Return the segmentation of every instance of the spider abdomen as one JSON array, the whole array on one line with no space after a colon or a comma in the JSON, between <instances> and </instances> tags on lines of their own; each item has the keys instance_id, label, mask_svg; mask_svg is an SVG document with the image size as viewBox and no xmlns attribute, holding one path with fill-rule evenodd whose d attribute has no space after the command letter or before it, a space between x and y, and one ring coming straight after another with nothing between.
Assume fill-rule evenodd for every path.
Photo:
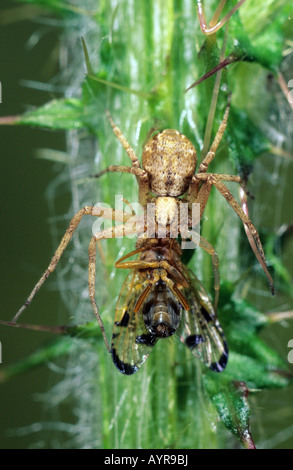
<instances>
[{"instance_id":1,"label":"spider abdomen","mask_svg":"<svg viewBox=\"0 0 293 470\"><path fill-rule=\"evenodd\" d=\"M142 157L142 161L143 167L148 173L150 181L150 189L154 194L162 196L180 196L186 192L196 169L197 158L195 148L188 138L176 130L172 129L166 129L151 138L145 146Z\"/></svg>"}]
</instances>

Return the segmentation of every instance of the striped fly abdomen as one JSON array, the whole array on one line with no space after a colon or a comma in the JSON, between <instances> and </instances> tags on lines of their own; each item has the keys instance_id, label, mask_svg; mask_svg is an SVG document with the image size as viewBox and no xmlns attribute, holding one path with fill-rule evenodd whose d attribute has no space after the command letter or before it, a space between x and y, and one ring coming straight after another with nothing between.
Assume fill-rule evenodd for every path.
<instances>
[{"instance_id":1,"label":"striped fly abdomen","mask_svg":"<svg viewBox=\"0 0 293 470\"><path fill-rule=\"evenodd\" d=\"M148 297L148 299L143 306L143 317L146 327L151 333L160 338L168 337L173 335L177 329L180 322L182 306L181 305L167 286L162 280L156 284Z\"/></svg>"}]
</instances>

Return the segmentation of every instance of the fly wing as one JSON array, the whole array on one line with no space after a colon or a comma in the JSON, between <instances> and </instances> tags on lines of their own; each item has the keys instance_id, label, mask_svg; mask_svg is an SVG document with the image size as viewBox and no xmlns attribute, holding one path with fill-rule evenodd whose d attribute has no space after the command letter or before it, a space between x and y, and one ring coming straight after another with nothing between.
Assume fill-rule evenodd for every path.
<instances>
[{"instance_id":1,"label":"fly wing","mask_svg":"<svg viewBox=\"0 0 293 470\"><path fill-rule=\"evenodd\" d=\"M216 317L212 303L207 293L202 285L194 275L189 273L188 279L190 283L189 288L185 289L184 294L191 310L183 312L183 329L180 339L191 351L194 355L202 361L207 367L216 372L222 372L226 367L228 359L228 346L223 331L219 322Z\"/></svg>"},{"instance_id":2,"label":"fly wing","mask_svg":"<svg viewBox=\"0 0 293 470\"><path fill-rule=\"evenodd\" d=\"M156 336L152 334L146 329L141 309L136 313L134 313L136 302L145 287L142 283L139 275L135 272L129 274L124 284L117 303L115 316L115 320L112 337L111 352L114 364L122 374L130 375L138 371L149 355L157 340Z\"/></svg>"}]
</instances>

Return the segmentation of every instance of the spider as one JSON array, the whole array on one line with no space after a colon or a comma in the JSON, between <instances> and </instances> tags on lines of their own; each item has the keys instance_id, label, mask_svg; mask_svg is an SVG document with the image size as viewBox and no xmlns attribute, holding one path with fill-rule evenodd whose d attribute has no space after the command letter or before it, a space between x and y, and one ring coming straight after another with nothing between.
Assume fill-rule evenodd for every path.
<instances>
[{"instance_id":1,"label":"spider","mask_svg":"<svg viewBox=\"0 0 293 470\"><path fill-rule=\"evenodd\" d=\"M95 176L100 177L105 173L112 172L130 173L136 176L139 188L139 201L145 212L143 217L124 211L94 206L85 206L74 215L48 267L35 286L26 301L13 318L11 323L15 324L22 312L27 308L42 285L48 277L55 269L62 255L84 215L99 217L123 223L94 233L89 244L89 268L88 279L90 300L108 351L111 350L106 336L104 327L95 298L96 264L96 252L97 244L100 240L125 236L135 234L142 238L148 238L147 226L147 207L149 203L154 204L155 212L156 239L161 225L167 225L168 229L176 219L177 211L185 200L190 205L197 202L200 206L200 219L207 204L211 189L213 185L227 201L241 219L249 235L253 238L262 262L266 265L264 253L257 230L223 182L235 182L244 185L240 177L235 175L208 173L208 168L214 157L225 130L227 123L230 106L229 100L223 118L209 151L200 164L196 173L197 155L194 146L184 135L173 129L166 129L150 138L143 150L141 165L134 151L113 120L109 112L106 112L110 124L116 136L126 151L131 161L131 166L112 165ZM218 305L220 282L218 256L212 245L200 236L198 245L211 255L214 274L214 288L215 292L214 305L215 313ZM273 281L266 271L270 285L273 291ZM118 269L127 267L120 264L120 260L115 265ZM170 237L170 232L166 232L166 238ZM180 225L178 229L180 234Z\"/></svg>"}]
</instances>

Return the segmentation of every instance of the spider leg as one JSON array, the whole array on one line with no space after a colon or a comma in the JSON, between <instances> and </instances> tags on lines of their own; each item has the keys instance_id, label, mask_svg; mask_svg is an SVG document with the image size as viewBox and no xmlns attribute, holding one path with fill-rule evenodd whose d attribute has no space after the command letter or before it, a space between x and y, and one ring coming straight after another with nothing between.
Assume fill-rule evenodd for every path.
<instances>
[{"instance_id":1,"label":"spider leg","mask_svg":"<svg viewBox=\"0 0 293 470\"><path fill-rule=\"evenodd\" d=\"M190 203L196 202L197 201L197 197L199 193L199 189L200 183L201 182L196 179L195 180L195 175L194 175L191 181L189 186L188 193L187 201Z\"/></svg>"},{"instance_id":2,"label":"spider leg","mask_svg":"<svg viewBox=\"0 0 293 470\"><path fill-rule=\"evenodd\" d=\"M200 211L201 217L208 199L211 188L207 185L203 185L200 189L200 180L208 180L204 176L206 173L209 165L214 158L218 147L221 141L226 128L229 114L230 106L231 95L229 95L228 102L224 115L217 132L213 142L208 152L200 164L198 171L193 177L189 189L189 198L190 202L197 202L201 204ZM238 177L233 175L222 175L224 180L240 182L242 180Z\"/></svg>"},{"instance_id":3,"label":"spider leg","mask_svg":"<svg viewBox=\"0 0 293 470\"><path fill-rule=\"evenodd\" d=\"M242 208L228 189L225 184L223 184L217 176L218 175L214 175L209 178L211 184L213 184L224 197L236 213L240 218L247 229L248 229L254 240L259 254L265 266L266 266L266 261L264 252L260 238L258 233L255 227L252 223L250 219L244 212ZM274 286L273 281L267 270L264 270L268 280L272 294L274 294Z\"/></svg>"},{"instance_id":4,"label":"spider leg","mask_svg":"<svg viewBox=\"0 0 293 470\"><path fill-rule=\"evenodd\" d=\"M209 195L213 184L210 180L210 178L216 176L217 179L221 181L226 181L239 183L246 192L245 185L240 176L234 175L219 174L207 173L198 173L192 178L191 186L198 187L201 180L203 183L198 192L198 195L195 191L194 196L191 192L190 194L193 198L190 202L195 202L200 204L200 218L202 218L203 213L208 200Z\"/></svg>"},{"instance_id":5,"label":"spider leg","mask_svg":"<svg viewBox=\"0 0 293 470\"><path fill-rule=\"evenodd\" d=\"M104 325L101 317L99 311L95 298L95 290L96 268L96 241L95 237L92 237L90 242L88 251L89 255L88 278L89 291L89 295L94 312L100 328L102 333L103 338L108 351L110 351L110 346L106 336Z\"/></svg>"},{"instance_id":6,"label":"spider leg","mask_svg":"<svg viewBox=\"0 0 293 470\"><path fill-rule=\"evenodd\" d=\"M126 151L130 159L131 159L132 165L134 167L140 168L140 163L134 151L131 146L126 139L119 128L114 122L109 111L107 110L106 109L106 114L113 131L120 142Z\"/></svg>"},{"instance_id":7,"label":"spider leg","mask_svg":"<svg viewBox=\"0 0 293 470\"><path fill-rule=\"evenodd\" d=\"M98 306L95 299L96 287L96 260L97 242L103 239L116 238L141 231L142 227L140 223L140 218L134 219L134 224L130 224L120 225L106 229L96 233L91 239L89 246L89 264L88 277L89 295L90 299L95 315L100 327L103 337L105 343L108 351L110 352L111 348L107 339L104 326L99 310ZM114 221L115 219L115 211L113 210Z\"/></svg>"},{"instance_id":8,"label":"spider leg","mask_svg":"<svg viewBox=\"0 0 293 470\"><path fill-rule=\"evenodd\" d=\"M85 206L76 213L72 219L56 251L52 258L48 267L39 280L33 289L26 301L18 311L11 321L15 323L23 312L30 304L38 291L49 276L55 269L60 259L72 237L75 231L80 223L83 216L88 215L102 217L106 219L114 219L120 221L125 222L132 217L131 214L123 213L123 211L115 211L111 209L93 206Z\"/></svg>"},{"instance_id":9,"label":"spider leg","mask_svg":"<svg viewBox=\"0 0 293 470\"><path fill-rule=\"evenodd\" d=\"M128 167L120 167L121 170L118 169L119 167L112 166L102 172L102 174L108 171L119 171L128 172L136 175L139 186L139 203L145 207L148 201L149 185L148 173L142 169L139 161L133 149L124 136L119 128L114 122L109 111L106 109L106 114L113 131L120 142L126 151L132 163L132 170L125 169Z\"/></svg>"},{"instance_id":10,"label":"spider leg","mask_svg":"<svg viewBox=\"0 0 293 470\"><path fill-rule=\"evenodd\" d=\"M249 242L254 253L267 277L268 281L269 281L272 293L274 294L274 290L273 283L272 279L268 271L265 260L262 259L259 253L255 242L246 224L244 224L245 231ZM240 187L240 197L242 208L244 212L248 217L249 215L248 210L247 199L247 195L244 189Z\"/></svg>"},{"instance_id":11,"label":"spider leg","mask_svg":"<svg viewBox=\"0 0 293 470\"><path fill-rule=\"evenodd\" d=\"M98 178L107 173L112 172L117 172L134 174L134 175L139 177L145 175L146 173L144 170L135 166L130 167L126 166L118 165L111 165L97 174L93 175L91 175L91 177Z\"/></svg>"},{"instance_id":12,"label":"spider leg","mask_svg":"<svg viewBox=\"0 0 293 470\"><path fill-rule=\"evenodd\" d=\"M149 189L149 185L148 174L145 170L135 166L130 167L124 166L112 165L107 168L96 174L91 176L92 177L98 178L107 173L112 172L116 172L129 173L135 175L137 179L139 187L139 201L144 207L148 200Z\"/></svg>"},{"instance_id":13,"label":"spider leg","mask_svg":"<svg viewBox=\"0 0 293 470\"><path fill-rule=\"evenodd\" d=\"M201 219L211 191L212 185L205 181L204 182L199 191L194 193L194 196L191 192L190 195L192 198L190 202L199 203L200 205L200 219ZM193 178L192 183L196 187L200 186L199 185L199 177L198 179L196 174Z\"/></svg>"},{"instance_id":14,"label":"spider leg","mask_svg":"<svg viewBox=\"0 0 293 470\"><path fill-rule=\"evenodd\" d=\"M204 34L209 35L213 34L219 30L231 17L239 8L246 0L241 0L221 19L223 20L218 21L220 15L225 5L226 0L221 0L211 21L208 27L207 25L204 12L202 2L202 0L197 0L198 12L201 30L202 30Z\"/></svg>"},{"instance_id":15,"label":"spider leg","mask_svg":"<svg viewBox=\"0 0 293 470\"><path fill-rule=\"evenodd\" d=\"M116 172L129 173L135 175L139 186L139 202L144 208L148 202L149 186L149 181L148 174L145 170L141 168L140 163L134 151L124 136L119 128L114 122L108 110L106 110L106 114L113 131L120 142L126 151L132 163L131 167L120 165L112 165L93 176L97 178L107 173L112 172Z\"/></svg>"},{"instance_id":16,"label":"spider leg","mask_svg":"<svg viewBox=\"0 0 293 470\"><path fill-rule=\"evenodd\" d=\"M201 236L200 235L199 246L206 252L211 255L213 268L214 278L214 292L215 290L214 307L215 311L217 314L217 309L219 298L220 283L219 262L218 256L214 248L206 239ZM189 238L194 236L198 236L199 235L192 231L190 231L189 236Z\"/></svg>"},{"instance_id":17,"label":"spider leg","mask_svg":"<svg viewBox=\"0 0 293 470\"><path fill-rule=\"evenodd\" d=\"M240 184L240 185L244 187L246 185L245 184L241 177L237 175L224 174L212 173L205 173L201 174L197 174L201 180L206 180L211 176L216 176L218 180L223 181L235 182Z\"/></svg>"},{"instance_id":18,"label":"spider leg","mask_svg":"<svg viewBox=\"0 0 293 470\"><path fill-rule=\"evenodd\" d=\"M16 322L22 313L30 304L36 294L48 277L55 269L60 259L68 244L71 239L74 232L78 226L84 214L85 215L92 215L93 209L96 209L92 206L86 206L77 212L72 219L54 255L51 260L50 264L37 283L30 294L26 301L18 311L12 320L12 324Z\"/></svg>"},{"instance_id":19,"label":"spider leg","mask_svg":"<svg viewBox=\"0 0 293 470\"><path fill-rule=\"evenodd\" d=\"M256 229L250 220L250 219L243 211L241 207L235 199L234 197L225 185L220 181L217 178L213 177L212 183L224 197L244 223L247 226L255 241L259 252L262 258L265 259L265 257L263 249L258 233Z\"/></svg>"}]
</instances>

